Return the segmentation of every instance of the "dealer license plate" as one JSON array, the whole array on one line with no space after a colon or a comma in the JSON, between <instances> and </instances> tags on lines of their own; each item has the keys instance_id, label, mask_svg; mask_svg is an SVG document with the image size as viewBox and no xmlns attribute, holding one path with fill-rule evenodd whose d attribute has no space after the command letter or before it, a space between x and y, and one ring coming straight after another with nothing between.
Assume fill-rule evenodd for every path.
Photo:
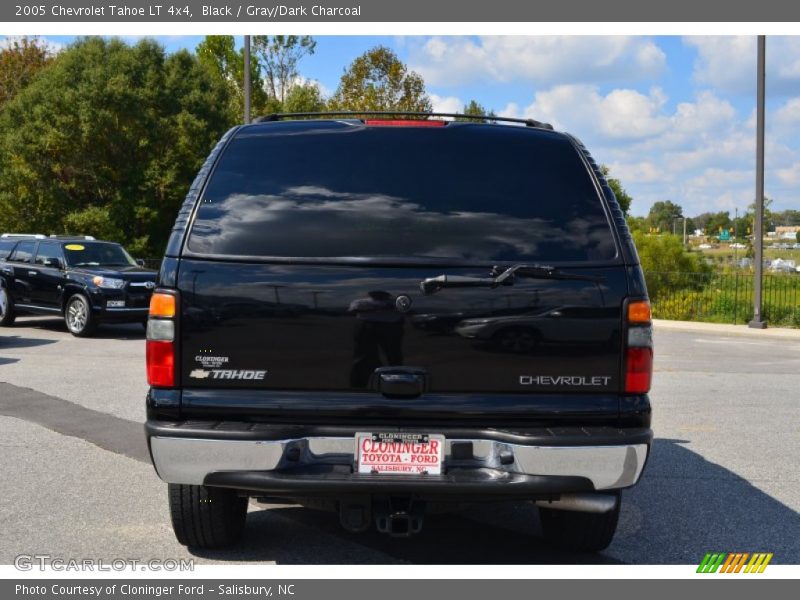
<instances>
[{"instance_id":1,"label":"dealer license plate","mask_svg":"<svg viewBox=\"0 0 800 600\"><path fill-rule=\"evenodd\" d=\"M110 308L120 308L125 307L125 303L126 304L124 300L110 300L108 301L107 302L107 307Z\"/></svg>"},{"instance_id":2,"label":"dealer license plate","mask_svg":"<svg viewBox=\"0 0 800 600\"><path fill-rule=\"evenodd\" d=\"M444 435L415 433L376 433L358 432L356 436L356 450L358 473L386 474L441 475L445 441Z\"/></svg>"}]
</instances>

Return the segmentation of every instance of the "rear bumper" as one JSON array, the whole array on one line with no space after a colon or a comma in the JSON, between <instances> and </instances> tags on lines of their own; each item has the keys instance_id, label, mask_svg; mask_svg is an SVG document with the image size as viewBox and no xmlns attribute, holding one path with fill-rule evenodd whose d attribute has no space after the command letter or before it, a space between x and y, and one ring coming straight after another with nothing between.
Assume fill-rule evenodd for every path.
<instances>
[{"instance_id":1,"label":"rear bumper","mask_svg":"<svg viewBox=\"0 0 800 600\"><path fill-rule=\"evenodd\" d=\"M352 434L327 428L294 428L296 435L284 428L238 423L168 423L150 420L146 426L153 463L159 476L166 482L236 488L264 494L292 496L358 493L412 493L436 495L552 496L562 493L613 490L630 487L638 481L647 460L652 433L649 429L619 430L608 428L567 428L524 434L494 430L464 429L439 431L446 439L444 467L442 476L367 475L353 472L355 440Z\"/></svg>"}]
</instances>

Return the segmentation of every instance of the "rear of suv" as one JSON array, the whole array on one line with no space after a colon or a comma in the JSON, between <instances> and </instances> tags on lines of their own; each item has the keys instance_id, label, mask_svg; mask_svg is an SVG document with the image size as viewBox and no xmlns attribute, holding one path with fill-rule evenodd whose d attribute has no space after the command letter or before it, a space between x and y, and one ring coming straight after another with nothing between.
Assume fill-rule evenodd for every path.
<instances>
[{"instance_id":1,"label":"rear of suv","mask_svg":"<svg viewBox=\"0 0 800 600\"><path fill-rule=\"evenodd\" d=\"M147 346L148 395L146 433L156 473L168 484L173 527L179 542L196 548L230 545L242 536L249 497L287 501L338 511L341 524L352 532L375 528L395 536L418 533L428 513L479 501L526 500L538 505L544 538L566 549L597 552L610 544L617 526L622 490L633 486L642 474L651 444L649 392L653 353L649 303L639 261L619 205L587 149L574 138L533 120L512 124L437 120L428 115L354 116L331 113L310 120L281 115L230 130L212 152L195 181L177 218L151 304Z\"/></svg>"}]
</instances>

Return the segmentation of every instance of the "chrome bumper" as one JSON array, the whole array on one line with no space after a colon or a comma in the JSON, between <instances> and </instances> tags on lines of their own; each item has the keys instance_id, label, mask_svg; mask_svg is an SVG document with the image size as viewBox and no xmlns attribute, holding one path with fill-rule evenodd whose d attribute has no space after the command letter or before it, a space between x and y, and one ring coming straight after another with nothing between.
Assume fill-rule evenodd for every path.
<instances>
[{"instance_id":1,"label":"chrome bumper","mask_svg":"<svg viewBox=\"0 0 800 600\"><path fill-rule=\"evenodd\" d=\"M261 472L293 467L323 464L332 465L354 465L355 438L314 437L276 441L222 440L154 436L150 438L152 458L159 477L169 483L202 485L208 474L222 472ZM632 486L639 480L649 450L647 444L601 446L543 446L523 445L478 439L447 439L446 443L444 467L488 468L511 474L546 476L565 476L582 477L591 481L595 490L612 490ZM453 459L452 444L460 442L472 442L472 459Z\"/></svg>"}]
</instances>

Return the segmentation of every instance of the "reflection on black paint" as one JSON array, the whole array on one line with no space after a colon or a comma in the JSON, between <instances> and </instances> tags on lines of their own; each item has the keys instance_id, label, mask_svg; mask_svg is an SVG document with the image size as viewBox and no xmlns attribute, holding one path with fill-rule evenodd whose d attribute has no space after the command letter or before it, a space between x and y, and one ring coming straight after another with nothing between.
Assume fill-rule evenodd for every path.
<instances>
[{"instance_id":1,"label":"reflection on black paint","mask_svg":"<svg viewBox=\"0 0 800 600\"><path fill-rule=\"evenodd\" d=\"M297 122L291 127L252 126L233 139L219 160L197 213L188 244L191 252L224 255L303 257L407 257L491 261L545 261L550 262L612 260L617 250L602 205L589 173L572 144L561 135L506 127L474 127L455 125L431 131L364 127L334 123L314 126Z\"/></svg>"},{"instance_id":2,"label":"reflection on black paint","mask_svg":"<svg viewBox=\"0 0 800 600\"><path fill-rule=\"evenodd\" d=\"M402 345L404 330L404 316L395 309L395 297L384 291L371 291L364 297L355 299L349 304L348 312L355 315L353 342L353 360L350 376L350 383L353 388L365 388L373 371L382 366L399 366L403 364L403 354Z\"/></svg>"},{"instance_id":3,"label":"reflection on black paint","mask_svg":"<svg viewBox=\"0 0 800 600\"><path fill-rule=\"evenodd\" d=\"M619 346L619 314L617 309L588 306L571 306L567 305L532 311L518 311L497 316L462 320L455 328L456 333L466 339L483 342L476 347L485 350L524 354L572 352L578 355L586 351L593 352L599 347L607 346L612 349Z\"/></svg>"}]
</instances>

